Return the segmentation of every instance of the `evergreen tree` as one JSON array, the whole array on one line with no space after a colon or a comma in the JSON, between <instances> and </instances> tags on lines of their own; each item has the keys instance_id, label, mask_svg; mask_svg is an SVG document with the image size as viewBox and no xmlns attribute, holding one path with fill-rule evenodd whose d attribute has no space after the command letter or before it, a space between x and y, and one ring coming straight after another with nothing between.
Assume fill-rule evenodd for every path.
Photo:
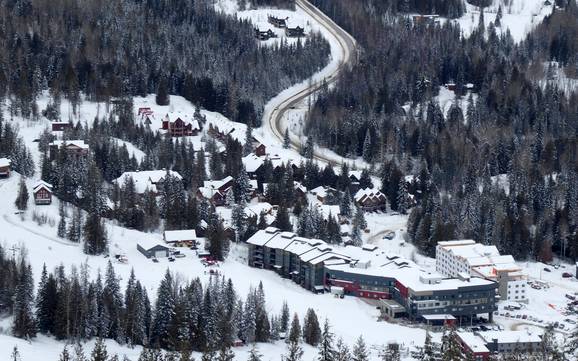
<instances>
[{"instance_id":1,"label":"evergreen tree","mask_svg":"<svg viewBox=\"0 0 578 361\"><path fill-rule=\"evenodd\" d=\"M156 94L156 104L158 105L165 106L169 105L170 101L167 78L163 77L159 81Z\"/></svg>"},{"instance_id":2,"label":"evergreen tree","mask_svg":"<svg viewBox=\"0 0 578 361\"><path fill-rule=\"evenodd\" d=\"M351 360L354 361L368 361L369 359L369 354L364 340L362 336L360 336L353 347L352 356Z\"/></svg>"},{"instance_id":3,"label":"evergreen tree","mask_svg":"<svg viewBox=\"0 0 578 361\"><path fill-rule=\"evenodd\" d=\"M288 331L290 318L290 313L288 305L286 300L284 300L282 307L280 319L280 330L285 333Z\"/></svg>"},{"instance_id":4,"label":"evergreen tree","mask_svg":"<svg viewBox=\"0 0 578 361\"><path fill-rule=\"evenodd\" d=\"M321 361L334 361L336 358L336 352L334 348L333 341L333 333L331 332L329 323L326 317L324 324L319 345L318 360Z\"/></svg>"},{"instance_id":5,"label":"evergreen tree","mask_svg":"<svg viewBox=\"0 0 578 361\"><path fill-rule=\"evenodd\" d=\"M401 357L400 355L399 344L393 343L391 343L381 349L380 356L381 360L386 361L400 361Z\"/></svg>"},{"instance_id":6,"label":"evergreen tree","mask_svg":"<svg viewBox=\"0 0 578 361\"><path fill-rule=\"evenodd\" d=\"M95 213L89 213L85 224L83 228L84 248L83 247L84 253L91 255L97 255L104 254L108 249L107 238L105 228L103 223L99 215Z\"/></svg>"},{"instance_id":7,"label":"evergreen tree","mask_svg":"<svg viewBox=\"0 0 578 361\"><path fill-rule=\"evenodd\" d=\"M444 331L444 335L442 337L442 361L454 361L463 359L462 354L461 347L459 343L455 329L453 328Z\"/></svg>"},{"instance_id":8,"label":"evergreen tree","mask_svg":"<svg viewBox=\"0 0 578 361\"><path fill-rule=\"evenodd\" d=\"M18 209L22 211L27 209L28 205L28 201L29 197L27 187L23 177L21 177L19 185L19 189L15 204L17 208Z\"/></svg>"},{"instance_id":9,"label":"evergreen tree","mask_svg":"<svg viewBox=\"0 0 578 361\"><path fill-rule=\"evenodd\" d=\"M68 347L65 345L62 352L59 357L59 361L72 361L71 355L70 355L68 351Z\"/></svg>"},{"instance_id":10,"label":"evergreen tree","mask_svg":"<svg viewBox=\"0 0 578 361\"><path fill-rule=\"evenodd\" d=\"M405 215L407 212L410 206L410 201L407 186L407 182L402 178L399 185L398 189L397 200L397 208L398 212Z\"/></svg>"},{"instance_id":11,"label":"evergreen tree","mask_svg":"<svg viewBox=\"0 0 578 361\"><path fill-rule=\"evenodd\" d=\"M306 343L313 346L317 346L320 340L321 335L321 331L317 317L317 316L313 309L309 308L307 311L304 321L303 328L303 338Z\"/></svg>"},{"instance_id":12,"label":"evergreen tree","mask_svg":"<svg viewBox=\"0 0 578 361\"><path fill-rule=\"evenodd\" d=\"M336 345L336 350L334 360L337 361L351 361L351 355L348 347L347 346L344 342L342 338L339 338Z\"/></svg>"},{"instance_id":13,"label":"evergreen tree","mask_svg":"<svg viewBox=\"0 0 578 361\"><path fill-rule=\"evenodd\" d=\"M293 228L290 221L289 216L287 209L284 205L280 205L277 211L277 213L275 221L275 226L281 230L290 232L294 229Z\"/></svg>"},{"instance_id":14,"label":"evergreen tree","mask_svg":"<svg viewBox=\"0 0 578 361\"><path fill-rule=\"evenodd\" d=\"M287 346L287 353L284 358L285 361L300 361L304 353L302 348L299 343L299 342L294 341L290 341Z\"/></svg>"},{"instance_id":15,"label":"evergreen tree","mask_svg":"<svg viewBox=\"0 0 578 361\"><path fill-rule=\"evenodd\" d=\"M290 328L288 337L286 338L288 342L299 342L301 337L301 329L298 316L295 312Z\"/></svg>"},{"instance_id":16,"label":"evergreen tree","mask_svg":"<svg viewBox=\"0 0 578 361\"><path fill-rule=\"evenodd\" d=\"M103 339L101 338L97 338L95 345L91 353L91 360L89 361L107 361L108 359L108 353Z\"/></svg>"},{"instance_id":17,"label":"evergreen tree","mask_svg":"<svg viewBox=\"0 0 578 361\"><path fill-rule=\"evenodd\" d=\"M256 344L253 344L249 352L249 357L247 361L260 361L262 360L262 356L259 352L256 346Z\"/></svg>"},{"instance_id":18,"label":"evergreen tree","mask_svg":"<svg viewBox=\"0 0 578 361\"><path fill-rule=\"evenodd\" d=\"M34 298L33 293L33 283L32 270L30 265L26 263L24 256L22 254L18 268L18 278L15 291L13 311L12 332L15 337L29 339L36 336L36 322L33 311L33 302Z\"/></svg>"},{"instance_id":19,"label":"evergreen tree","mask_svg":"<svg viewBox=\"0 0 578 361\"><path fill-rule=\"evenodd\" d=\"M290 146L290 138L288 128L286 128L284 134L283 143L283 147L284 149L288 149Z\"/></svg>"},{"instance_id":20,"label":"evergreen tree","mask_svg":"<svg viewBox=\"0 0 578 361\"><path fill-rule=\"evenodd\" d=\"M66 236L66 218L61 213L57 229L57 236L61 238L65 238Z\"/></svg>"}]
</instances>

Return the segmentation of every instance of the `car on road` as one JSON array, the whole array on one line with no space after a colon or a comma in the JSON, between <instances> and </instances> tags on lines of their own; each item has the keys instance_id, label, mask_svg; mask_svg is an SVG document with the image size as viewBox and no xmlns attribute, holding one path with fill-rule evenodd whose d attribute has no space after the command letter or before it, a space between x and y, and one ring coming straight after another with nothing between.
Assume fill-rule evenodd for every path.
<instances>
[{"instance_id":1,"label":"car on road","mask_svg":"<svg viewBox=\"0 0 578 361\"><path fill-rule=\"evenodd\" d=\"M395 232L391 231L387 231L383 237L384 240L393 240L391 239L395 238Z\"/></svg>"}]
</instances>

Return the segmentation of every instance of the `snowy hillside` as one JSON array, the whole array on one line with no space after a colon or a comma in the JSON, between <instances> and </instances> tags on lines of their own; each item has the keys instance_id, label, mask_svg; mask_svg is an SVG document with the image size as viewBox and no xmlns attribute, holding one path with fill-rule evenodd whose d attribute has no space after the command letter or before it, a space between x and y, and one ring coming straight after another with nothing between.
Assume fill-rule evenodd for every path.
<instances>
[{"instance_id":1,"label":"snowy hillside","mask_svg":"<svg viewBox=\"0 0 578 361\"><path fill-rule=\"evenodd\" d=\"M484 17L486 28L491 22L495 22L499 7L502 6L502 17L501 22L502 26L498 30L504 32L508 29L516 42L523 40L528 32L529 32L542 21L544 17L552 12L552 5L545 5L543 0L493 0L492 5L484 9ZM461 27L465 35L469 34L478 26L480 14L479 8L466 2L466 13L460 18L455 20Z\"/></svg>"}]
</instances>

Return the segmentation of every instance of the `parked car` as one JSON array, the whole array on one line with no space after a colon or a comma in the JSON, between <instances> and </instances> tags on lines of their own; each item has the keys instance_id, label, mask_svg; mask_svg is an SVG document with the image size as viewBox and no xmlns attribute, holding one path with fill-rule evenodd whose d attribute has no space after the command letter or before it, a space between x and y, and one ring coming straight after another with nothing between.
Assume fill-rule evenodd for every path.
<instances>
[{"instance_id":1,"label":"parked car","mask_svg":"<svg viewBox=\"0 0 578 361\"><path fill-rule=\"evenodd\" d=\"M157 258L152 258L152 262L157 263L159 262Z\"/></svg>"},{"instance_id":2,"label":"parked car","mask_svg":"<svg viewBox=\"0 0 578 361\"><path fill-rule=\"evenodd\" d=\"M383 237L384 240L392 240L395 236L395 232L391 231L388 231Z\"/></svg>"},{"instance_id":3,"label":"parked car","mask_svg":"<svg viewBox=\"0 0 578 361\"><path fill-rule=\"evenodd\" d=\"M545 266L543 270L547 272L551 272L552 271L548 268L546 267Z\"/></svg>"},{"instance_id":4,"label":"parked car","mask_svg":"<svg viewBox=\"0 0 578 361\"><path fill-rule=\"evenodd\" d=\"M571 273L567 272L564 272L562 275L563 278L571 278L573 277Z\"/></svg>"},{"instance_id":5,"label":"parked car","mask_svg":"<svg viewBox=\"0 0 578 361\"><path fill-rule=\"evenodd\" d=\"M565 297L568 299L573 301L576 300L576 296L570 294L566 294Z\"/></svg>"}]
</instances>

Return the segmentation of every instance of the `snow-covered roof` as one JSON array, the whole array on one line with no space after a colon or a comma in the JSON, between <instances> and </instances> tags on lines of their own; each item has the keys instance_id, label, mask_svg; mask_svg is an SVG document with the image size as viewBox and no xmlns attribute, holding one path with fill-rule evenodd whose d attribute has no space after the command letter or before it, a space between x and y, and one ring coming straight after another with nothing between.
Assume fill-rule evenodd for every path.
<instances>
[{"instance_id":1,"label":"snow-covered roof","mask_svg":"<svg viewBox=\"0 0 578 361\"><path fill-rule=\"evenodd\" d=\"M207 188L219 189L220 188L227 183L232 181L234 180L233 177L229 176L226 177L220 180L208 181L204 181L203 184L204 187Z\"/></svg>"},{"instance_id":2,"label":"snow-covered roof","mask_svg":"<svg viewBox=\"0 0 578 361\"><path fill-rule=\"evenodd\" d=\"M260 202L256 204L251 204L246 207L245 210L245 215L249 217L259 216L261 212L268 213L271 211L272 207L273 206L269 203L265 202Z\"/></svg>"},{"instance_id":3,"label":"snow-covered roof","mask_svg":"<svg viewBox=\"0 0 578 361\"><path fill-rule=\"evenodd\" d=\"M119 186L123 184L127 178L132 178L134 183L136 192L142 194L148 189L154 192L157 192L156 184L163 181L167 173L166 170L149 170L151 171L146 171L124 172L121 176L114 180ZM182 176L178 172L170 170L168 173L172 176L182 181Z\"/></svg>"},{"instance_id":4,"label":"snow-covered roof","mask_svg":"<svg viewBox=\"0 0 578 361\"><path fill-rule=\"evenodd\" d=\"M191 124L193 130L200 130L200 128L199 124L197 120L194 116L187 112L176 111L174 112L170 112L165 115L165 120L172 122L176 121L179 118L184 122L187 124Z\"/></svg>"},{"instance_id":5,"label":"snow-covered roof","mask_svg":"<svg viewBox=\"0 0 578 361\"><path fill-rule=\"evenodd\" d=\"M177 242L187 240L196 240L196 232L193 228L189 230L180 230L164 231L164 238L165 242Z\"/></svg>"},{"instance_id":6,"label":"snow-covered roof","mask_svg":"<svg viewBox=\"0 0 578 361\"><path fill-rule=\"evenodd\" d=\"M486 343L493 343L496 339L498 344L503 344L528 343L541 343L541 337L538 333L533 333L527 330L521 330L515 331L506 330L502 331L482 331L477 333L482 340Z\"/></svg>"},{"instance_id":7,"label":"snow-covered roof","mask_svg":"<svg viewBox=\"0 0 578 361\"><path fill-rule=\"evenodd\" d=\"M477 353L488 353L490 352L485 343L482 339L471 332L463 332L457 331L457 335L462 341L472 352Z\"/></svg>"},{"instance_id":8,"label":"snow-covered roof","mask_svg":"<svg viewBox=\"0 0 578 361\"><path fill-rule=\"evenodd\" d=\"M53 185L42 180L40 180L36 182L33 187L33 191L34 193L43 188L49 190L47 191L52 191Z\"/></svg>"},{"instance_id":9,"label":"snow-covered roof","mask_svg":"<svg viewBox=\"0 0 578 361\"><path fill-rule=\"evenodd\" d=\"M367 188L363 189L359 189L354 196L354 201L359 202L366 198L374 199L376 198L385 197L385 195L380 191L376 189Z\"/></svg>"},{"instance_id":10,"label":"snow-covered roof","mask_svg":"<svg viewBox=\"0 0 578 361\"><path fill-rule=\"evenodd\" d=\"M253 173L257 171L263 164L265 159L252 153L242 158L242 161L244 165L247 172L248 173Z\"/></svg>"},{"instance_id":11,"label":"snow-covered roof","mask_svg":"<svg viewBox=\"0 0 578 361\"><path fill-rule=\"evenodd\" d=\"M56 140L50 143L51 146L56 146L60 147L64 145L68 146L72 145L79 148L88 150L89 149L89 145L84 142L84 140Z\"/></svg>"},{"instance_id":12,"label":"snow-covered roof","mask_svg":"<svg viewBox=\"0 0 578 361\"><path fill-rule=\"evenodd\" d=\"M0 167L6 167L10 166L11 162L11 160L7 158L0 158Z\"/></svg>"},{"instance_id":13,"label":"snow-covered roof","mask_svg":"<svg viewBox=\"0 0 578 361\"><path fill-rule=\"evenodd\" d=\"M349 177L353 177L359 181L361 178L362 171L358 170L353 170L349 171Z\"/></svg>"},{"instance_id":14,"label":"snow-covered roof","mask_svg":"<svg viewBox=\"0 0 578 361\"><path fill-rule=\"evenodd\" d=\"M328 220L330 215L333 217L339 217L340 215L340 207L337 205L325 205L317 204L316 206L319 212L323 218L324 220Z\"/></svg>"}]
</instances>

